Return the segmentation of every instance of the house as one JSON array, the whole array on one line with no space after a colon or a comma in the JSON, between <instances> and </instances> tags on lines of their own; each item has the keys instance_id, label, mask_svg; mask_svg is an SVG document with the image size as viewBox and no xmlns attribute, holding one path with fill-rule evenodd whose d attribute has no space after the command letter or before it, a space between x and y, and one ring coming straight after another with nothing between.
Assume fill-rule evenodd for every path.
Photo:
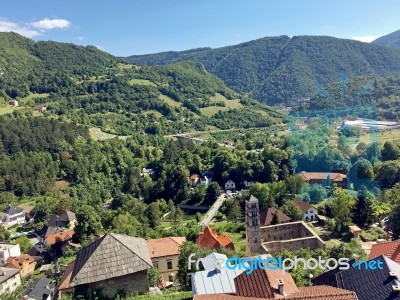
<instances>
[{"instance_id":1,"label":"house","mask_svg":"<svg viewBox=\"0 0 400 300\"><path fill-rule=\"evenodd\" d=\"M236 188L236 186L235 182L229 179L225 184L225 190L235 190Z\"/></svg>"},{"instance_id":2,"label":"house","mask_svg":"<svg viewBox=\"0 0 400 300\"><path fill-rule=\"evenodd\" d=\"M55 289L55 284L51 284L51 279L45 278L40 278L40 279L32 283L27 287L23 293L24 297L23 299L36 300L50 300L54 299Z\"/></svg>"},{"instance_id":3,"label":"house","mask_svg":"<svg viewBox=\"0 0 400 300\"><path fill-rule=\"evenodd\" d=\"M46 106L44 106L40 104L36 105L35 104L34 109L35 111L44 113L44 112L48 111L47 110Z\"/></svg>"},{"instance_id":4,"label":"house","mask_svg":"<svg viewBox=\"0 0 400 300\"><path fill-rule=\"evenodd\" d=\"M77 252L76 260L68 266L60 282L58 290L62 293L73 291L77 294L81 295L89 300L94 292L100 293L106 298L115 298L118 293L132 294L135 293L147 293L149 289L147 276L147 272L153 265L149 255L147 245L144 239L119 234L109 233L96 239L87 246Z\"/></svg>"},{"instance_id":5,"label":"house","mask_svg":"<svg viewBox=\"0 0 400 300\"><path fill-rule=\"evenodd\" d=\"M76 222L76 214L70 211L66 210L59 215L54 214L50 215L49 219L47 223L48 226L53 227L61 228L74 229Z\"/></svg>"},{"instance_id":6,"label":"house","mask_svg":"<svg viewBox=\"0 0 400 300\"><path fill-rule=\"evenodd\" d=\"M202 263L205 270L196 272L191 274L192 292L193 295L212 295L224 293L228 294L235 293L236 291L234 283L234 278L244 272L244 269L235 268L233 269L227 268L225 264L227 259L227 256L217 253L213 253L200 260Z\"/></svg>"},{"instance_id":7,"label":"house","mask_svg":"<svg viewBox=\"0 0 400 300\"><path fill-rule=\"evenodd\" d=\"M355 267L351 266L348 270L337 270L332 274L327 274L323 273L312 281L317 281L331 286L355 292L357 296L358 300L383 299L400 299L400 295L398 288L400 285L400 280L397 274L400 274L400 265L394 261L384 256L379 256L374 259L376 262L375 266L379 263L381 267L371 270L364 267Z\"/></svg>"},{"instance_id":8,"label":"house","mask_svg":"<svg viewBox=\"0 0 400 300\"><path fill-rule=\"evenodd\" d=\"M75 232L73 231L75 230L67 230L65 231L56 233L48 235L45 239L47 245L52 246L56 245L58 243L64 243L70 241L73 237Z\"/></svg>"},{"instance_id":9,"label":"house","mask_svg":"<svg viewBox=\"0 0 400 300\"><path fill-rule=\"evenodd\" d=\"M13 256L19 256L21 255L20 248L19 244L0 243L0 267L3 266L8 258L8 257Z\"/></svg>"},{"instance_id":10,"label":"house","mask_svg":"<svg viewBox=\"0 0 400 300\"><path fill-rule=\"evenodd\" d=\"M362 231L358 226L354 225L349 225L351 226L347 226L349 227L349 231L355 238L359 238L359 235L360 237Z\"/></svg>"},{"instance_id":11,"label":"house","mask_svg":"<svg viewBox=\"0 0 400 300\"><path fill-rule=\"evenodd\" d=\"M312 221L316 220L318 213L317 209L308 203L296 198L296 199L293 200L294 205L295 205L302 211L303 215L303 220L306 221Z\"/></svg>"},{"instance_id":12,"label":"house","mask_svg":"<svg viewBox=\"0 0 400 300\"><path fill-rule=\"evenodd\" d=\"M291 221L291 218L279 210L274 207L271 207L267 209L262 211L260 214L260 224L264 226L272 225L271 224L271 223L275 214L277 214L278 220L279 218L279 223L287 223Z\"/></svg>"},{"instance_id":13,"label":"house","mask_svg":"<svg viewBox=\"0 0 400 300\"><path fill-rule=\"evenodd\" d=\"M225 248L229 249L234 250L234 245L232 241L228 236L222 235L217 235L216 230L207 226L199 235L196 240L196 242L202 249L208 247L217 250L222 247Z\"/></svg>"},{"instance_id":14,"label":"house","mask_svg":"<svg viewBox=\"0 0 400 300\"><path fill-rule=\"evenodd\" d=\"M33 211L35 207L31 205L28 205L23 208L23 212L25 215L25 220L26 222L30 221L33 217Z\"/></svg>"},{"instance_id":15,"label":"house","mask_svg":"<svg viewBox=\"0 0 400 300\"><path fill-rule=\"evenodd\" d=\"M397 241L392 241L380 243L372 245L372 247L369 256L369 260L374 259L380 256L384 256L400 264L400 240L395 240Z\"/></svg>"},{"instance_id":16,"label":"house","mask_svg":"<svg viewBox=\"0 0 400 300\"><path fill-rule=\"evenodd\" d=\"M245 180L243 183L243 186L247 189L251 188L254 184L254 181L249 181Z\"/></svg>"},{"instance_id":17,"label":"house","mask_svg":"<svg viewBox=\"0 0 400 300\"><path fill-rule=\"evenodd\" d=\"M31 256L27 254L22 254L18 256L12 256L8 257L5 263L5 267L10 268L14 268L19 270L20 276L22 278L26 277L34 272L37 263L35 259Z\"/></svg>"},{"instance_id":18,"label":"house","mask_svg":"<svg viewBox=\"0 0 400 300\"><path fill-rule=\"evenodd\" d=\"M313 184L319 184L323 186L330 186L333 184L335 184L339 187L346 189L347 187L347 176L344 174L339 173L335 172L304 172L304 171L297 174L295 175L302 177L306 183Z\"/></svg>"},{"instance_id":19,"label":"house","mask_svg":"<svg viewBox=\"0 0 400 300\"><path fill-rule=\"evenodd\" d=\"M153 178L153 177L155 174L154 170L150 168L149 169L145 168L143 168L140 174L142 177L146 176L152 178Z\"/></svg>"},{"instance_id":20,"label":"house","mask_svg":"<svg viewBox=\"0 0 400 300\"><path fill-rule=\"evenodd\" d=\"M318 249L325 249L325 243L305 222L301 221L266 226L260 223L259 203L257 198L251 195L249 200L245 200L245 214L246 236L246 246L248 254L265 254L276 255L284 249L287 249L293 251L303 248Z\"/></svg>"},{"instance_id":21,"label":"house","mask_svg":"<svg viewBox=\"0 0 400 300\"><path fill-rule=\"evenodd\" d=\"M209 177L205 175L203 175L200 179L200 184L205 185L208 189L208 187L211 183L212 181L211 177Z\"/></svg>"},{"instance_id":22,"label":"house","mask_svg":"<svg viewBox=\"0 0 400 300\"><path fill-rule=\"evenodd\" d=\"M19 103L17 100L11 100L7 103L10 105L16 107L20 104Z\"/></svg>"},{"instance_id":23,"label":"house","mask_svg":"<svg viewBox=\"0 0 400 300\"><path fill-rule=\"evenodd\" d=\"M198 185L200 181L200 176L197 174L192 174L189 178L190 183L192 187L194 187Z\"/></svg>"},{"instance_id":24,"label":"house","mask_svg":"<svg viewBox=\"0 0 400 300\"><path fill-rule=\"evenodd\" d=\"M21 285L21 279L20 277L19 270L14 268L7 268L3 267L1 268L0 269L0 294L13 292L15 290Z\"/></svg>"},{"instance_id":25,"label":"house","mask_svg":"<svg viewBox=\"0 0 400 300\"><path fill-rule=\"evenodd\" d=\"M268 300L276 299L295 300L303 300L307 299L312 300L357 300L357 296L354 292L326 285L319 286L297 287L292 277L289 272L282 272L282 270L272 270L267 268L264 270L260 269L256 269L250 274L243 272L234 278L234 284L235 292L225 293L194 295L193 300L213 300L217 299L222 300L259 300L263 299Z\"/></svg>"},{"instance_id":26,"label":"house","mask_svg":"<svg viewBox=\"0 0 400 300\"><path fill-rule=\"evenodd\" d=\"M16 225L25 223L25 215L22 208L14 206L9 206L3 210L3 212L1 220L0 220L3 226L7 228Z\"/></svg>"},{"instance_id":27,"label":"house","mask_svg":"<svg viewBox=\"0 0 400 300\"><path fill-rule=\"evenodd\" d=\"M164 237L166 238L153 239L146 241L149 254L153 265L159 270L165 281L167 285L173 284L175 280L178 270L178 266L179 250L181 245L186 241L186 237Z\"/></svg>"}]
</instances>

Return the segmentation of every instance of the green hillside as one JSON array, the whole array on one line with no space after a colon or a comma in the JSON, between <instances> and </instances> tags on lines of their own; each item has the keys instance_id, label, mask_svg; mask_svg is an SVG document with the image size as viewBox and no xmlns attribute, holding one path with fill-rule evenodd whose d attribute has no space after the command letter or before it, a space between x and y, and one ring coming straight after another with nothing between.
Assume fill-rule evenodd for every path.
<instances>
[{"instance_id":1,"label":"green hillside","mask_svg":"<svg viewBox=\"0 0 400 300\"><path fill-rule=\"evenodd\" d=\"M280 121L281 116L268 107L241 95L226 86L223 81L206 71L201 63L185 62L156 67L138 66L124 63L119 59L99 50L92 46L83 47L72 44L52 42L34 42L15 33L0 33L0 42L1 74L0 81L0 105L5 112L11 112L7 103L9 99L17 99L22 107L32 107L36 104L41 104L47 107L48 113L92 127L99 127L110 134L127 135L137 132L152 134L168 134L198 130L217 129L227 129L235 127L264 127Z\"/></svg>"},{"instance_id":2,"label":"green hillside","mask_svg":"<svg viewBox=\"0 0 400 300\"><path fill-rule=\"evenodd\" d=\"M242 93L250 93L252 97L264 102L271 104L286 102L313 95L317 87L337 81L339 73L346 72L349 77L375 75L383 76L400 74L400 52L396 50L356 41L323 36L296 36L292 38L285 36L279 37L268 37L232 46L213 49L203 48L180 52L167 52L154 54L130 56L125 60L135 63L149 65L156 65L188 60L200 62L212 73L220 78L231 88Z\"/></svg>"},{"instance_id":3,"label":"green hillside","mask_svg":"<svg viewBox=\"0 0 400 300\"><path fill-rule=\"evenodd\" d=\"M395 120L400 121L400 112L398 108L400 107L400 76L395 76L391 77L361 77L353 78L347 81L345 86L340 82L336 82L326 87L325 92L310 99L310 109L322 109L332 107L342 106L351 108L357 105L367 107L371 107L372 110L377 112L380 119L387 120ZM343 96L343 88L345 88L345 93Z\"/></svg>"},{"instance_id":4,"label":"green hillside","mask_svg":"<svg viewBox=\"0 0 400 300\"><path fill-rule=\"evenodd\" d=\"M386 35L381 37L373 41L372 43L378 45L383 46L400 49L400 30L399 30Z\"/></svg>"}]
</instances>

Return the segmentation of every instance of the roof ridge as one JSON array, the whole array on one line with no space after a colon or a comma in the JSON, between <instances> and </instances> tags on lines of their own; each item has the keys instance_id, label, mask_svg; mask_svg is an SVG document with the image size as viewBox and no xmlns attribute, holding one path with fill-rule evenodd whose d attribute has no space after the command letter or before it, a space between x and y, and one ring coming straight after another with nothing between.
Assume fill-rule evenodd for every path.
<instances>
[{"instance_id":1,"label":"roof ridge","mask_svg":"<svg viewBox=\"0 0 400 300\"><path fill-rule=\"evenodd\" d=\"M114 233L109 233L106 235L110 235L111 236L126 248L133 254L137 256L144 262L151 267L153 267L153 265L148 263L142 256L137 253L136 253L114 235L118 235ZM149 252L148 254L148 249L146 241L144 239L136 237L126 236L126 237L138 239L141 239L145 242L146 246L145 252L146 250L149 257L149 258L151 262L151 258Z\"/></svg>"}]
</instances>

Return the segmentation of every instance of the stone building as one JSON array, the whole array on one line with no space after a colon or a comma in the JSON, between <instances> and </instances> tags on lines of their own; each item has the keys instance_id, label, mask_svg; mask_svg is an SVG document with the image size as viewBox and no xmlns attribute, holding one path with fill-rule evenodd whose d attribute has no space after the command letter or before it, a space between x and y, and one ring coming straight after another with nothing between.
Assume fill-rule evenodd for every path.
<instances>
[{"instance_id":1,"label":"stone building","mask_svg":"<svg viewBox=\"0 0 400 300\"><path fill-rule=\"evenodd\" d=\"M284 249L291 250L297 250L302 248L319 249L317 248L325 249L325 244L320 237L313 232L303 221L294 222L265 226L260 225L260 217L258 199L253 196L252 195L245 205L246 225L246 241L248 254L266 254L275 255Z\"/></svg>"},{"instance_id":2,"label":"stone building","mask_svg":"<svg viewBox=\"0 0 400 300\"><path fill-rule=\"evenodd\" d=\"M62 293L75 291L75 294L84 295L86 299L91 299L94 292L98 295L101 294L103 298L113 299L119 294L147 293L149 289L147 274L147 270L152 267L152 262L149 256L147 245L144 239L117 234L109 233L97 239L77 253L76 260L68 266L61 281L58 290Z\"/></svg>"}]
</instances>

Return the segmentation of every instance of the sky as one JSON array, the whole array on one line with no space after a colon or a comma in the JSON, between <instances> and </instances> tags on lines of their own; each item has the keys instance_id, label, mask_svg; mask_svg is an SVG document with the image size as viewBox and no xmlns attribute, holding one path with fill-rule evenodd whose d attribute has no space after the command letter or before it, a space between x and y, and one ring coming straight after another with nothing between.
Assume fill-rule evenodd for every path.
<instances>
[{"instance_id":1,"label":"sky","mask_svg":"<svg viewBox=\"0 0 400 300\"><path fill-rule=\"evenodd\" d=\"M179 0L97 0L93 1L77 0L1 0L0 5L0 31L14 31L35 40L49 40L86 45L93 45L105 51L118 56L124 56L175 50L184 50L201 47L219 47L236 44L267 36L288 35L326 35L369 42L378 37L400 29L400 0L330 0Z\"/></svg>"}]
</instances>

